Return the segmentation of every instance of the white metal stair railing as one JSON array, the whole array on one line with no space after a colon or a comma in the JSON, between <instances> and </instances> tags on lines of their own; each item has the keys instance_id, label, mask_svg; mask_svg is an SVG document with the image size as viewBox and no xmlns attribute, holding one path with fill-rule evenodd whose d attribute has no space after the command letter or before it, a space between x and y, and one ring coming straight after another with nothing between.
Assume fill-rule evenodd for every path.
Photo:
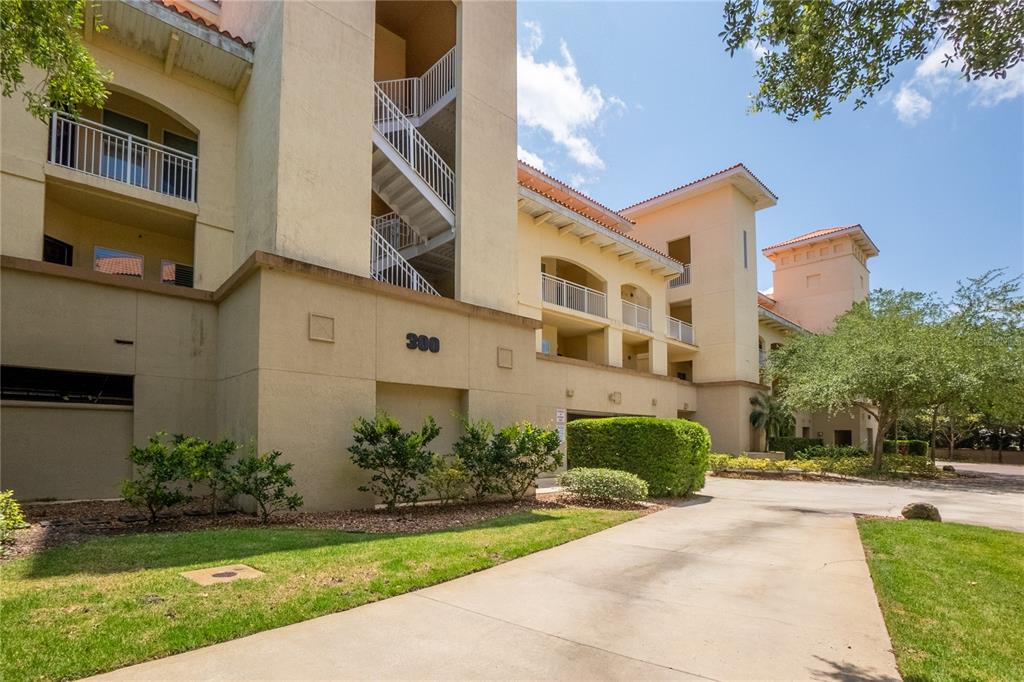
<instances>
[{"instance_id":1,"label":"white metal stair railing","mask_svg":"<svg viewBox=\"0 0 1024 682\"><path fill-rule=\"evenodd\" d=\"M686 264L682 273L681 273L676 277L669 281L669 288L675 288L681 286L690 284L691 280L691 269L690 264Z\"/></svg>"},{"instance_id":2,"label":"white metal stair railing","mask_svg":"<svg viewBox=\"0 0 1024 682\"><path fill-rule=\"evenodd\" d=\"M440 294L377 230L371 227L371 250L370 269L373 279L420 292L440 296Z\"/></svg>"},{"instance_id":3,"label":"white metal stair railing","mask_svg":"<svg viewBox=\"0 0 1024 682\"><path fill-rule=\"evenodd\" d=\"M379 85L375 84L375 98L373 123L375 129L409 165L413 171L429 186L447 208L454 211L455 176L453 171Z\"/></svg>"},{"instance_id":4,"label":"white metal stair railing","mask_svg":"<svg viewBox=\"0 0 1024 682\"><path fill-rule=\"evenodd\" d=\"M542 297L543 301L600 317L606 317L606 294L589 288L542 272Z\"/></svg>"},{"instance_id":5,"label":"white metal stair railing","mask_svg":"<svg viewBox=\"0 0 1024 682\"><path fill-rule=\"evenodd\" d=\"M639 329L651 331L651 309L625 300L622 303L622 319L623 323Z\"/></svg>"},{"instance_id":6,"label":"white metal stair railing","mask_svg":"<svg viewBox=\"0 0 1024 682\"><path fill-rule=\"evenodd\" d=\"M423 76L379 81L377 83L385 93L407 117L416 118L428 111L455 88L455 48L453 47L425 72Z\"/></svg>"},{"instance_id":7,"label":"white metal stair railing","mask_svg":"<svg viewBox=\"0 0 1024 682\"><path fill-rule=\"evenodd\" d=\"M87 174L106 178L191 202L196 202L196 177L197 157L86 119L77 119L65 113L54 113L51 118L48 159L50 163Z\"/></svg>"},{"instance_id":8,"label":"white metal stair railing","mask_svg":"<svg viewBox=\"0 0 1024 682\"><path fill-rule=\"evenodd\" d=\"M666 332L667 336L682 342L694 345L694 334L692 325L688 323L672 317L667 317L667 328Z\"/></svg>"},{"instance_id":9,"label":"white metal stair railing","mask_svg":"<svg viewBox=\"0 0 1024 682\"><path fill-rule=\"evenodd\" d=\"M396 249L400 251L406 248L422 244L426 241L405 221L396 213L392 212L379 216L374 216L371 220L372 227L380 234Z\"/></svg>"}]
</instances>

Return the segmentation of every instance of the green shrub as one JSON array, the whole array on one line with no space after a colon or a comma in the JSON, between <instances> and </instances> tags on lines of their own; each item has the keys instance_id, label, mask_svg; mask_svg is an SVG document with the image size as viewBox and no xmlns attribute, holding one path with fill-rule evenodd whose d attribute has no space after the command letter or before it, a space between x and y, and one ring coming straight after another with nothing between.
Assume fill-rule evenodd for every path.
<instances>
[{"instance_id":1,"label":"green shrub","mask_svg":"<svg viewBox=\"0 0 1024 682\"><path fill-rule=\"evenodd\" d=\"M427 417L419 431L404 432L399 422L384 411L379 411L372 421L360 417L353 426L355 443L348 449L352 460L358 467L372 472L370 483L359 487L360 491L371 492L382 500L389 511L393 511L399 503L414 503L427 492L423 478L432 464L433 453L426 447L440 434L440 429L432 417Z\"/></svg>"},{"instance_id":2,"label":"green shrub","mask_svg":"<svg viewBox=\"0 0 1024 682\"><path fill-rule=\"evenodd\" d=\"M14 531L24 526L25 522L21 507L15 498L12 490L9 490L0 492L0 551L2 551L2 545L6 543L13 538Z\"/></svg>"},{"instance_id":3,"label":"green shrub","mask_svg":"<svg viewBox=\"0 0 1024 682\"><path fill-rule=\"evenodd\" d=\"M920 440L885 440L883 443L883 454L895 454L915 456L928 456L930 449L930 445L928 441Z\"/></svg>"},{"instance_id":4,"label":"green shrub","mask_svg":"<svg viewBox=\"0 0 1024 682\"><path fill-rule=\"evenodd\" d=\"M787 458L792 458L796 452L815 446L823 445L822 439L818 438L808 438L789 436L784 437L773 437L768 439L768 450L785 452Z\"/></svg>"},{"instance_id":5,"label":"green shrub","mask_svg":"<svg viewBox=\"0 0 1024 682\"><path fill-rule=\"evenodd\" d=\"M938 475L939 471L931 461L930 457L923 455L883 455L883 472L891 474L899 474L918 477L933 477Z\"/></svg>"},{"instance_id":6,"label":"green shrub","mask_svg":"<svg viewBox=\"0 0 1024 682\"><path fill-rule=\"evenodd\" d=\"M708 460L708 468L710 471L717 472L730 468L730 462L734 459L732 455L724 453L710 453Z\"/></svg>"},{"instance_id":7,"label":"green shrub","mask_svg":"<svg viewBox=\"0 0 1024 682\"><path fill-rule=\"evenodd\" d=\"M232 493L247 495L255 501L261 522L267 523L271 514L282 509L295 510L302 506L303 498L297 494L289 493L289 489L295 485L290 473L293 463L278 463L282 453L274 451L261 455L253 454L242 458L232 467L230 476Z\"/></svg>"},{"instance_id":8,"label":"green shrub","mask_svg":"<svg viewBox=\"0 0 1024 682\"><path fill-rule=\"evenodd\" d=\"M425 475L425 479L428 486L437 496L437 498L442 505L464 498L470 487L471 481L470 474L462 460L456 456L449 458L435 454Z\"/></svg>"},{"instance_id":9,"label":"green shrub","mask_svg":"<svg viewBox=\"0 0 1024 682\"><path fill-rule=\"evenodd\" d=\"M494 433L494 425L484 419L474 421L461 417L463 433L453 446L453 453L465 466L470 478L470 485L474 492L474 497L479 500L498 490L498 475L501 464L494 459L494 451L490 446Z\"/></svg>"},{"instance_id":10,"label":"green shrub","mask_svg":"<svg viewBox=\"0 0 1024 682\"><path fill-rule=\"evenodd\" d=\"M728 455L716 454L710 457L710 465L713 471L719 472L725 470L758 472L773 471L798 471L808 473L825 473L842 476L869 477L876 475L872 470L872 458L860 455L841 457L821 457L792 460L772 460L760 458L734 457ZM882 476L905 476L928 477L937 475L938 471L927 457L888 455L883 457Z\"/></svg>"},{"instance_id":11,"label":"green shrub","mask_svg":"<svg viewBox=\"0 0 1024 682\"><path fill-rule=\"evenodd\" d=\"M809 447L796 453L796 459L809 459L828 458L832 459L852 457L866 457L869 453L865 450L851 446L821 445Z\"/></svg>"},{"instance_id":12,"label":"green shrub","mask_svg":"<svg viewBox=\"0 0 1024 682\"><path fill-rule=\"evenodd\" d=\"M126 502L148 513L150 523L155 523L159 512L166 508L185 501L189 499L188 495L180 489L172 485L186 476L187 469L183 450L165 443L166 434L161 432L151 436L146 446L142 448L134 446L130 449L129 458L135 467L135 478L122 481L121 494Z\"/></svg>"},{"instance_id":13,"label":"green shrub","mask_svg":"<svg viewBox=\"0 0 1024 682\"><path fill-rule=\"evenodd\" d=\"M648 498L648 484L634 474L623 471L601 468L587 468L581 467L568 470L559 476L558 483L569 493L584 500L603 502L616 501L636 502Z\"/></svg>"},{"instance_id":14,"label":"green shrub","mask_svg":"<svg viewBox=\"0 0 1024 682\"><path fill-rule=\"evenodd\" d=\"M520 422L500 430L492 437L489 447L491 454L488 459L494 464L497 488L514 500L521 499L540 474L556 469L562 462L558 435L555 431L542 428L528 422Z\"/></svg>"},{"instance_id":15,"label":"green shrub","mask_svg":"<svg viewBox=\"0 0 1024 682\"><path fill-rule=\"evenodd\" d=\"M685 420L648 417L611 417L613 418L575 420L567 425L568 439L568 459L571 467L594 467L615 469L632 472L648 483L651 496L684 496L702 488L708 464L710 438L707 429L699 424Z\"/></svg>"},{"instance_id":16,"label":"green shrub","mask_svg":"<svg viewBox=\"0 0 1024 682\"><path fill-rule=\"evenodd\" d=\"M193 436L179 434L174 436L174 449L179 450L185 470L190 492L194 484L204 485L209 491L211 513L216 516L218 512L219 493L230 495L231 478L228 460L238 449L238 444L227 439L216 442L200 439Z\"/></svg>"}]
</instances>

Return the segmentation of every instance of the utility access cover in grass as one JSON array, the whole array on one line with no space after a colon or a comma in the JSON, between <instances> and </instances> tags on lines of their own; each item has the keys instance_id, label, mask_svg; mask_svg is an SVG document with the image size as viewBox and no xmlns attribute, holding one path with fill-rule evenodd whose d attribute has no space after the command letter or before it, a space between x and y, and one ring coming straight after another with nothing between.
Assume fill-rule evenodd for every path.
<instances>
[{"instance_id":1,"label":"utility access cover in grass","mask_svg":"<svg viewBox=\"0 0 1024 682\"><path fill-rule=\"evenodd\" d=\"M240 564L208 568L180 573L181 576L204 586L244 579L253 579L261 577L264 573L249 566Z\"/></svg>"}]
</instances>

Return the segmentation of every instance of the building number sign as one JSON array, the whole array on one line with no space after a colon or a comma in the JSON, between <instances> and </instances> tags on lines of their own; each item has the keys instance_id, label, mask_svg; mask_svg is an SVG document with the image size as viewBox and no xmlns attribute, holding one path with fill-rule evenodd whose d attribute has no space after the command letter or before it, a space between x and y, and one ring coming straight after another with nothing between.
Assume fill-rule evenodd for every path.
<instances>
[{"instance_id":1,"label":"building number sign","mask_svg":"<svg viewBox=\"0 0 1024 682\"><path fill-rule=\"evenodd\" d=\"M431 337L410 332L406 336L406 348L411 349L417 349L421 351L428 351L434 353L438 353L440 349L440 340L436 337Z\"/></svg>"}]
</instances>

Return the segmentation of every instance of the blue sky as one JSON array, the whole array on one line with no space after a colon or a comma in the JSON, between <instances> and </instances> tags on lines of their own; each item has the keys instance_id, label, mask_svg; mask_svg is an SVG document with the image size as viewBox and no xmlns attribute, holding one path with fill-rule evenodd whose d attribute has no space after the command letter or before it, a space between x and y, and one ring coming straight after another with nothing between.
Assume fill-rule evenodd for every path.
<instances>
[{"instance_id":1,"label":"blue sky","mask_svg":"<svg viewBox=\"0 0 1024 682\"><path fill-rule=\"evenodd\" d=\"M747 113L747 95L756 88L752 50L729 57L717 35L721 28L721 6L716 3L519 3L519 155L615 209L742 161L781 198L777 206L757 213L759 248L812 229L860 222L882 251L870 264L873 286L950 293L957 280L1002 265L1019 274L1024 268L1024 67L1000 83L966 84L938 63L941 48L930 59L901 66L883 93L858 112L842 103L829 118L791 123L772 113ZM761 256L758 273L762 290L770 285L770 263Z\"/></svg>"}]
</instances>

